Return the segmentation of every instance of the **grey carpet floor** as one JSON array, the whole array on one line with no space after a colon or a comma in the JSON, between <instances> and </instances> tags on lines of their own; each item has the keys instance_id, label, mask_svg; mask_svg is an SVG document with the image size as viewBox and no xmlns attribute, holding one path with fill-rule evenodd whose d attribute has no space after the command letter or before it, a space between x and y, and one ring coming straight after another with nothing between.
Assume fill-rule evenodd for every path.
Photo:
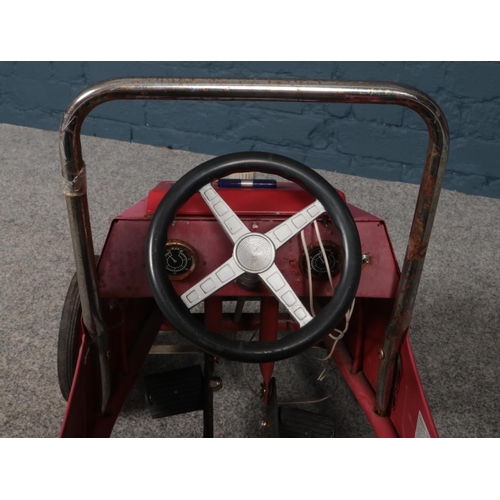
<instances>
[{"instance_id":1,"label":"grey carpet floor","mask_svg":"<svg viewBox=\"0 0 500 500\"><path fill-rule=\"evenodd\" d=\"M65 202L62 195L57 133L0 124L0 431L1 437L52 437L58 434L65 406L58 388L56 365L57 334L63 300L74 269ZM500 437L500 200L443 191L416 304L410 338L424 388L438 431L442 437ZM101 249L111 218L142 198L160 180L174 180L209 156L116 141L83 137L83 149L88 173L89 199L96 252ZM338 436L373 436L369 425L343 382L333 370L322 385L313 381L322 367L305 354L277 365L276 372L282 400L302 400L335 393L330 399L317 405L315 411L335 414ZM400 263L403 259L418 186L377 181L329 172L320 172L332 184L346 193L348 201L385 219ZM249 389L240 364L222 361L217 370L224 380L224 388L215 395L215 435L222 437L259 436L261 404ZM145 408L142 377L138 379L112 433L116 437L188 437L201 435L201 415L197 413L160 420L151 420ZM166 363L187 364L189 360L150 356L142 374L160 371ZM247 380L255 388L259 383L257 367L247 369Z\"/></svg>"}]
</instances>

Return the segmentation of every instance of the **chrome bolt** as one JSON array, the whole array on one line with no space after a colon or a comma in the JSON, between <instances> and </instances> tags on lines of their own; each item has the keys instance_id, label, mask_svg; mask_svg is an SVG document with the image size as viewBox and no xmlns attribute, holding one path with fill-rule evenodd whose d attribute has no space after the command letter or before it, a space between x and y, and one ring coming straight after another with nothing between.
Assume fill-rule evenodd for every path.
<instances>
[{"instance_id":1,"label":"chrome bolt","mask_svg":"<svg viewBox=\"0 0 500 500\"><path fill-rule=\"evenodd\" d=\"M385 353L383 349L384 348L380 348L378 352L378 355L379 359L383 360L385 357Z\"/></svg>"},{"instance_id":2,"label":"chrome bolt","mask_svg":"<svg viewBox=\"0 0 500 500\"><path fill-rule=\"evenodd\" d=\"M271 424L269 421L263 418L260 423L260 430L263 431L267 429Z\"/></svg>"},{"instance_id":3,"label":"chrome bolt","mask_svg":"<svg viewBox=\"0 0 500 500\"><path fill-rule=\"evenodd\" d=\"M210 380L209 385L211 390L215 392L220 390L222 387L222 381L220 377L214 377Z\"/></svg>"},{"instance_id":4,"label":"chrome bolt","mask_svg":"<svg viewBox=\"0 0 500 500\"><path fill-rule=\"evenodd\" d=\"M362 263L366 265L371 263L371 259L370 255L366 254L363 254L362 257Z\"/></svg>"}]
</instances>

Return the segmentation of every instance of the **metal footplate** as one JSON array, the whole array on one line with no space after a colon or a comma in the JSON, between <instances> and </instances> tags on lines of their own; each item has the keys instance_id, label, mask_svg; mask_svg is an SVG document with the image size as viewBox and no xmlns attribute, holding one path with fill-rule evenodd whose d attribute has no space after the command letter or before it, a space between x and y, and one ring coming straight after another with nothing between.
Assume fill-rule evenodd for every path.
<instances>
[{"instance_id":1,"label":"metal footplate","mask_svg":"<svg viewBox=\"0 0 500 500\"><path fill-rule=\"evenodd\" d=\"M204 398L203 375L201 366L197 365L179 369L151 375L143 377L146 387L146 401L153 419L191 412L204 409Z\"/></svg>"},{"instance_id":2,"label":"metal footplate","mask_svg":"<svg viewBox=\"0 0 500 500\"><path fill-rule=\"evenodd\" d=\"M333 420L329 417L321 415L297 408L287 407L279 407L279 427L280 437L285 438L333 438L335 428Z\"/></svg>"}]
</instances>

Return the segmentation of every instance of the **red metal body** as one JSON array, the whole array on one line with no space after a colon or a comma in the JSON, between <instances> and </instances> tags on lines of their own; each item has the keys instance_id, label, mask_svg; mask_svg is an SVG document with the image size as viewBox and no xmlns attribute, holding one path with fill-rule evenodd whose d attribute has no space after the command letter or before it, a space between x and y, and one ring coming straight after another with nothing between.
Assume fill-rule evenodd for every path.
<instances>
[{"instance_id":1,"label":"red metal body","mask_svg":"<svg viewBox=\"0 0 500 500\"><path fill-rule=\"evenodd\" d=\"M152 215L171 183L163 181L144 199L113 219L97 268L97 282L104 318L109 334L109 360L111 376L110 398L104 414L99 411L100 389L97 351L81 327L82 342L73 384L60 436L105 436L109 435L123 403L136 378L159 329L171 328L156 307L147 279L144 254L145 241ZM399 354L397 379L389 416L378 416L375 392L381 360L379 353L394 305L400 276L400 272L384 221L349 204L360 235L363 254L370 257L363 266L354 313L343 342L339 342L333 356L342 373L379 437L413 437L417 434L437 437L437 433L423 392L408 338L404 338ZM263 286L247 291L234 282L215 293L210 300L205 321L213 330L222 329L244 330L259 324L261 340L272 340L280 329L290 328L284 315L278 313L278 303ZM198 266L185 280L173 282L176 290L180 295L225 261L232 254L232 245L200 196L195 194L179 211L169 234L170 238L188 243L198 253ZM253 189L220 189L219 193L249 229L264 233L303 208L314 199L307 192L290 183L281 183L274 191ZM299 237L295 237L277 251L276 263L298 296L307 304L308 284L298 264L302 249ZM261 298L261 314L267 318L262 323L258 315L243 314L239 324L232 323L222 312L222 300L235 300L239 297ZM314 297L331 297L332 293L328 281L313 281ZM320 224L321 239L338 242L333 224ZM274 363L265 363L260 366L266 388L269 384ZM309 245L317 240L311 226L305 229L306 240ZM328 348L332 340L325 338Z\"/></svg>"}]
</instances>

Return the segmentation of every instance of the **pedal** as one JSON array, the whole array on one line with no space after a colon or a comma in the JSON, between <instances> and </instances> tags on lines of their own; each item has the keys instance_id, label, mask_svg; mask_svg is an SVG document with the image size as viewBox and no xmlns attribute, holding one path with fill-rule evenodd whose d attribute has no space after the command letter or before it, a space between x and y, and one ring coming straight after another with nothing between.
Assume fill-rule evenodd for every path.
<instances>
[{"instance_id":1,"label":"pedal","mask_svg":"<svg viewBox=\"0 0 500 500\"><path fill-rule=\"evenodd\" d=\"M174 415L186 413L203 409L203 376L201 366L196 365L188 367L151 375L145 376L144 380L146 387L146 401L153 419L161 418Z\"/></svg>"},{"instance_id":2,"label":"pedal","mask_svg":"<svg viewBox=\"0 0 500 500\"><path fill-rule=\"evenodd\" d=\"M281 438L333 438L335 428L334 421L329 417L317 414L301 409L290 407L279 407L279 430Z\"/></svg>"}]
</instances>

